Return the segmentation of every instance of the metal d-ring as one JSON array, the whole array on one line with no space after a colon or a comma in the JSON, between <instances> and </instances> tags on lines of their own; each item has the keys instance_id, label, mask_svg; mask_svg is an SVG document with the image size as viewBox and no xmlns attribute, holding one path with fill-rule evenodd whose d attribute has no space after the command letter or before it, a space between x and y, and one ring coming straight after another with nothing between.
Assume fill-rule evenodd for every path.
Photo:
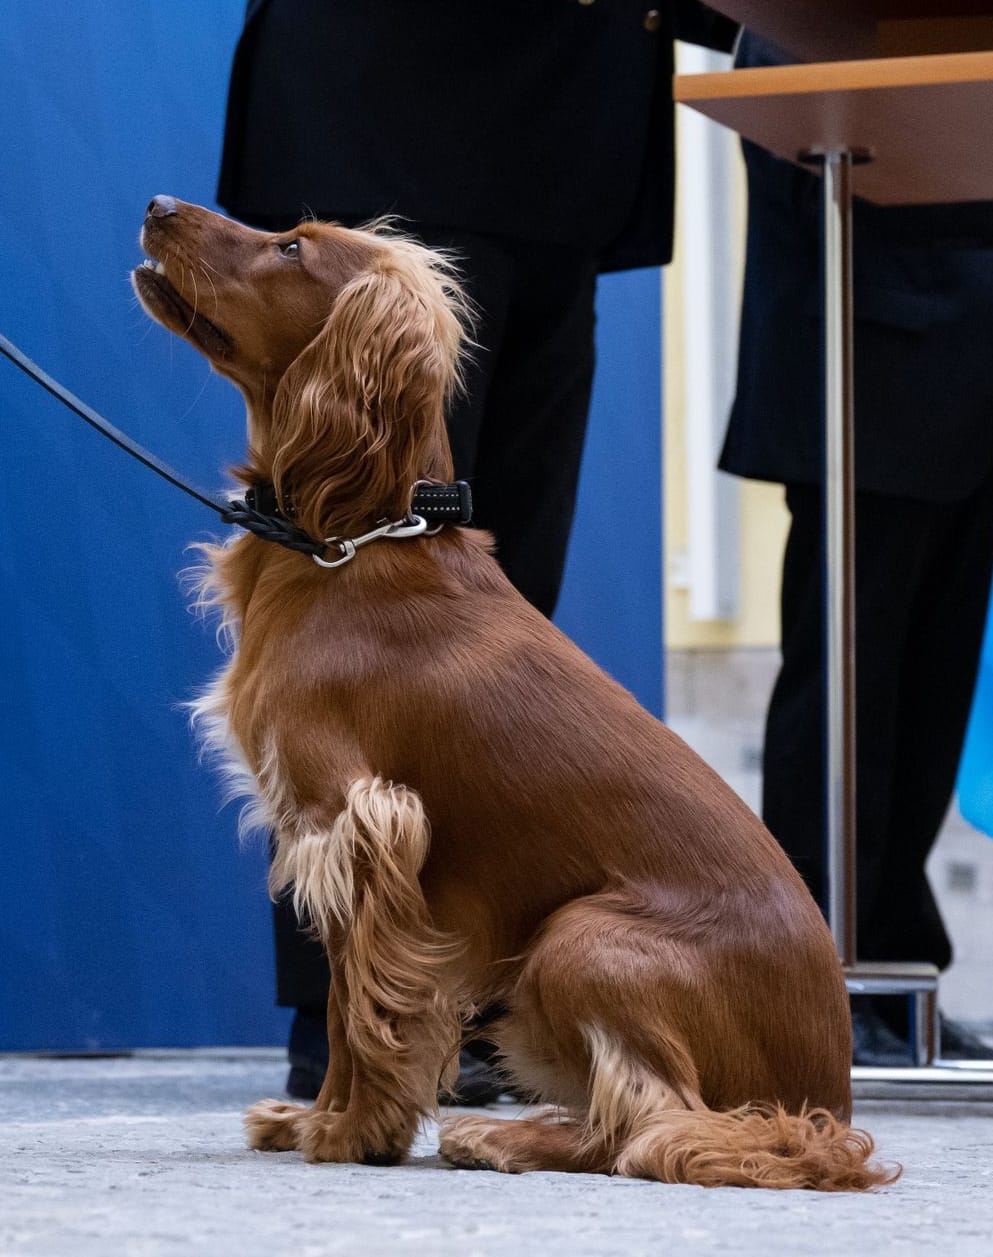
<instances>
[{"instance_id":1,"label":"metal d-ring","mask_svg":"<svg viewBox=\"0 0 993 1257\"><path fill-rule=\"evenodd\" d=\"M437 487L438 482L422 478L415 481L413 486L412 495L415 496L419 488L423 486L427 488ZM433 536L440 532L445 525L445 521L443 520L431 528L427 528L425 523L424 535L429 536ZM423 517L413 515L412 518L419 519Z\"/></svg>"},{"instance_id":2,"label":"metal d-ring","mask_svg":"<svg viewBox=\"0 0 993 1257\"><path fill-rule=\"evenodd\" d=\"M427 534L431 532L428 528L427 520L422 516L414 514L410 514L402 520L388 526L388 530L385 535L396 538L404 538Z\"/></svg>"}]
</instances>

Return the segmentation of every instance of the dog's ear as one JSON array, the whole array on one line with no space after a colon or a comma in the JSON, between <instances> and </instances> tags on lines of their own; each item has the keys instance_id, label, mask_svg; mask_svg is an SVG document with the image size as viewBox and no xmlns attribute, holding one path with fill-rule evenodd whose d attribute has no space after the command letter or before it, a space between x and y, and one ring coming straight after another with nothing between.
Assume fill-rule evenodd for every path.
<instances>
[{"instance_id":1,"label":"dog's ear","mask_svg":"<svg viewBox=\"0 0 993 1257\"><path fill-rule=\"evenodd\" d=\"M412 488L417 479L450 480L453 469L445 425L446 404L458 383L465 303L446 259L406 240L384 240L384 247L368 269L350 281L337 296L324 328L285 372L275 395L273 479L281 501L291 501L298 525L316 537L340 534L380 517L401 518L409 508Z\"/></svg>"}]
</instances>

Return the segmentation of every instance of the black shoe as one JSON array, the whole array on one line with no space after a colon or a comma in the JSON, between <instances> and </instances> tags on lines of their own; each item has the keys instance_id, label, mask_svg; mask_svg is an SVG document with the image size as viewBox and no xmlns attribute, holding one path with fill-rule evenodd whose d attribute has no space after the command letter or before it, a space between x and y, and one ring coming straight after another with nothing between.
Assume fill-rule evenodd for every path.
<instances>
[{"instance_id":1,"label":"black shoe","mask_svg":"<svg viewBox=\"0 0 993 1257\"><path fill-rule=\"evenodd\" d=\"M324 1080L324 1073L312 1070L299 1066L291 1066L287 1076L285 1087L287 1095L294 1099L312 1101L316 1099Z\"/></svg>"},{"instance_id":2,"label":"black shoe","mask_svg":"<svg viewBox=\"0 0 993 1257\"><path fill-rule=\"evenodd\" d=\"M993 1060L993 1048L961 1023L951 1019L939 1012L939 1059L988 1061Z\"/></svg>"},{"instance_id":3,"label":"black shoe","mask_svg":"<svg viewBox=\"0 0 993 1257\"><path fill-rule=\"evenodd\" d=\"M290 1068L286 1084L286 1091L290 1097L303 1100L315 1100L320 1090L327 1070L329 1059L325 1011L309 1007L297 1009L291 1027L288 1048L288 1056Z\"/></svg>"},{"instance_id":4,"label":"black shoe","mask_svg":"<svg viewBox=\"0 0 993 1257\"><path fill-rule=\"evenodd\" d=\"M852 1061L854 1065L874 1067L908 1067L914 1064L909 1044L897 1035L872 1008L857 1007L853 1001L852 1014L853 1048Z\"/></svg>"},{"instance_id":5,"label":"black shoe","mask_svg":"<svg viewBox=\"0 0 993 1257\"><path fill-rule=\"evenodd\" d=\"M508 1088L498 1072L491 1063L476 1057L463 1048L459 1057L459 1072L453 1092L439 1092L439 1102L443 1104L470 1107L486 1106L495 1103Z\"/></svg>"},{"instance_id":6,"label":"black shoe","mask_svg":"<svg viewBox=\"0 0 993 1257\"><path fill-rule=\"evenodd\" d=\"M460 1068L454 1092L439 1092L439 1100L441 1104L476 1107L486 1106L496 1102L506 1088L493 1069L484 1063L460 1053ZM316 1099L324 1079L325 1070L302 1064L292 1064L287 1077L286 1092L292 1098L311 1101Z\"/></svg>"},{"instance_id":7,"label":"black shoe","mask_svg":"<svg viewBox=\"0 0 993 1257\"><path fill-rule=\"evenodd\" d=\"M286 1083L286 1092L291 1098L311 1101L316 1099L326 1075L329 1058L325 1015L322 1009L298 1008L291 1026L288 1049L290 1068ZM460 1053L458 1077L454 1091L439 1094L440 1101L447 1105L482 1106L494 1103L507 1088L489 1059L479 1059L464 1048ZM483 1046L474 1044L477 1051Z\"/></svg>"}]
</instances>

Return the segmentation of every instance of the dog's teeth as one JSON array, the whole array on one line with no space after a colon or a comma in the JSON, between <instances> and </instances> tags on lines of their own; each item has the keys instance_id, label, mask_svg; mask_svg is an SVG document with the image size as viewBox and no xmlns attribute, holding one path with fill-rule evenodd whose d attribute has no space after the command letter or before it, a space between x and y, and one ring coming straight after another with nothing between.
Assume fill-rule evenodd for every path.
<instances>
[{"instance_id":1,"label":"dog's teeth","mask_svg":"<svg viewBox=\"0 0 993 1257\"><path fill-rule=\"evenodd\" d=\"M154 269L157 273L161 275L165 275L165 270L164 266L161 262L157 262Z\"/></svg>"}]
</instances>

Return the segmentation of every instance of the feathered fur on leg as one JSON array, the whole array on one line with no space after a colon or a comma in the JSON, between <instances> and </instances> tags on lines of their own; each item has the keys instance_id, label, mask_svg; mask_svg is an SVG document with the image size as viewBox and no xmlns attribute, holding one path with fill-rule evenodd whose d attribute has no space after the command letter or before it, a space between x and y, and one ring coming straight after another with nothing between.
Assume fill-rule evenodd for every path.
<instances>
[{"instance_id":1,"label":"feathered fur on leg","mask_svg":"<svg viewBox=\"0 0 993 1257\"><path fill-rule=\"evenodd\" d=\"M311 1160L397 1160L406 1153L421 1116L434 1110L441 1071L458 1041L458 1010L445 972L459 946L434 928L417 879L429 848L429 829L418 795L408 789L374 778L352 782L344 807L329 832L282 841L272 867L270 886L277 894L292 884L295 907L309 918L337 955L337 992L352 1060L351 1086L346 1110L332 1113L318 1106L295 1119L298 1145ZM256 1105L250 1120L267 1115Z\"/></svg>"}]
</instances>

